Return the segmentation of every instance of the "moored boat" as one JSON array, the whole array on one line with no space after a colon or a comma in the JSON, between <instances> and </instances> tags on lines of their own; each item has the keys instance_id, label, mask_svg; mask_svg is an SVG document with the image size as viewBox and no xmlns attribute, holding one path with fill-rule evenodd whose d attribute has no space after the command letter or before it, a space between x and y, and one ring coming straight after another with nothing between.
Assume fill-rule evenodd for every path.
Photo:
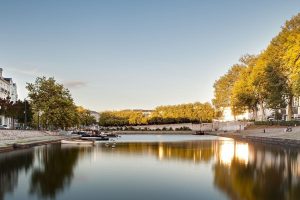
<instances>
[{"instance_id":1,"label":"moored boat","mask_svg":"<svg viewBox=\"0 0 300 200\"><path fill-rule=\"evenodd\" d=\"M106 141L110 139L107 137L99 136L101 137L97 136L93 137L94 136L90 136L88 137L81 137L82 140L93 141Z\"/></svg>"},{"instance_id":2,"label":"moored boat","mask_svg":"<svg viewBox=\"0 0 300 200\"><path fill-rule=\"evenodd\" d=\"M93 141L81 140L61 140L61 143L64 144L94 144L94 142Z\"/></svg>"},{"instance_id":3,"label":"moored boat","mask_svg":"<svg viewBox=\"0 0 300 200\"><path fill-rule=\"evenodd\" d=\"M203 131L197 131L192 135L205 135L205 132Z\"/></svg>"}]
</instances>

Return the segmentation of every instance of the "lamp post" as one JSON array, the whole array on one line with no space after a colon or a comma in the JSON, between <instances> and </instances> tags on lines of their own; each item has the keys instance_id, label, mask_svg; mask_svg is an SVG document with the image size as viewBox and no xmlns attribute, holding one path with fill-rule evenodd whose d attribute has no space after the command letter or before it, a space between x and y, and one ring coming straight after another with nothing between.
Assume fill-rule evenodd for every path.
<instances>
[{"instance_id":1,"label":"lamp post","mask_svg":"<svg viewBox=\"0 0 300 200\"><path fill-rule=\"evenodd\" d=\"M37 127L38 125L37 129L40 130L40 109L38 112L38 122Z\"/></svg>"},{"instance_id":2,"label":"lamp post","mask_svg":"<svg viewBox=\"0 0 300 200\"><path fill-rule=\"evenodd\" d=\"M39 110L38 111L38 130L40 130L40 117L43 113L43 111Z\"/></svg>"},{"instance_id":3,"label":"lamp post","mask_svg":"<svg viewBox=\"0 0 300 200\"><path fill-rule=\"evenodd\" d=\"M25 97L24 100L24 108L25 106L24 115L24 124L26 130L27 128L27 103L26 105L27 101Z\"/></svg>"}]
</instances>

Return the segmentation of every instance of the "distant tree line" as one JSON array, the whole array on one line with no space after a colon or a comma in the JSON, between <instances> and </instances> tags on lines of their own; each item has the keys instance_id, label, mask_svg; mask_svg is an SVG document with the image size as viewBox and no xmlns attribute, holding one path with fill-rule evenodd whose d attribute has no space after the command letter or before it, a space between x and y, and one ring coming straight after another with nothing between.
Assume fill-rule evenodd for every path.
<instances>
[{"instance_id":1,"label":"distant tree line","mask_svg":"<svg viewBox=\"0 0 300 200\"><path fill-rule=\"evenodd\" d=\"M287 107L287 119L291 120L294 113L292 108L294 97L300 97L300 13L285 23L280 32L276 37L274 37L266 49L258 55L248 55L242 56L239 63L232 66L227 73L219 78L214 85L214 95L213 104L219 113L221 113L225 107L230 107L234 115L239 115L247 110L252 111L256 120L264 120L266 119L265 113L262 113L262 118L258 119L257 112L260 107L263 112L266 108L273 109L278 114L280 109Z\"/></svg>"},{"instance_id":2,"label":"distant tree line","mask_svg":"<svg viewBox=\"0 0 300 200\"><path fill-rule=\"evenodd\" d=\"M150 115L146 115L141 111L132 110L112 111L108 111L100 113L100 126L118 126L137 125L160 124L186 123L195 123L208 122L212 121L213 117L214 117L215 113L214 109L211 104L207 103L202 103L196 102L198 103L182 104L178 105L162 106L157 107Z\"/></svg>"}]
</instances>

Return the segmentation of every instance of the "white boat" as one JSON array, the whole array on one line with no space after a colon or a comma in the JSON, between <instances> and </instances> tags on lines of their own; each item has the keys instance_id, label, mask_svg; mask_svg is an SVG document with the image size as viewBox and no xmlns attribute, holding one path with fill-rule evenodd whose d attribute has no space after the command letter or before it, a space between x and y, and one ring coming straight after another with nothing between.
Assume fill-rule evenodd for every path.
<instances>
[{"instance_id":1,"label":"white boat","mask_svg":"<svg viewBox=\"0 0 300 200\"><path fill-rule=\"evenodd\" d=\"M64 144L94 144L94 142L93 141L81 140L61 140L61 143Z\"/></svg>"}]
</instances>

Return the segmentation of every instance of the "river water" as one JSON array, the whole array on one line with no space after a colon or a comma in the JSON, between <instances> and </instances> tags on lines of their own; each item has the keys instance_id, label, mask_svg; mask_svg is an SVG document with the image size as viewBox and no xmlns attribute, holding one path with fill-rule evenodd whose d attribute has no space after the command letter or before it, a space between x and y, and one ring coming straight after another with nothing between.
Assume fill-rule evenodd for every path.
<instances>
[{"instance_id":1,"label":"river water","mask_svg":"<svg viewBox=\"0 0 300 200\"><path fill-rule=\"evenodd\" d=\"M0 154L0 199L62 199L69 200L96 199L113 200L118 199L127 200L172 200L220 200L224 199L269 200L300 199L300 153L299 149L241 142L229 139L211 136L193 136L185 135L181 136L165 135L126 135L116 140L116 144L114 148L112 143L98 143L94 146L68 145L55 144L37 147L29 149Z\"/></svg>"}]
</instances>

